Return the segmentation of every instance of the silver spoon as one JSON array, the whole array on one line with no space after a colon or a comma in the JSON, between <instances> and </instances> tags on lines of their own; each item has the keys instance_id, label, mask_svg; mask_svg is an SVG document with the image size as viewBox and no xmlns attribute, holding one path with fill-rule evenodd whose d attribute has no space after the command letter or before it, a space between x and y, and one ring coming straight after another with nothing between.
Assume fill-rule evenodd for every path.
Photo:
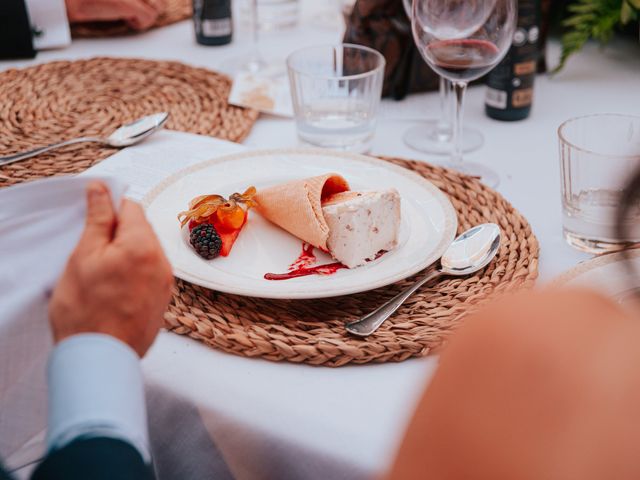
<instances>
[{"instance_id":1,"label":"silver spoon","mask_svg":"<svg viewBox=\"0 0 640 480\"><path fill-rule=\"evenodd\" d=\"M500 241L500 229L496 224L488 223L471 228L456 238L444 253L440 260L440 266L424 277L416 282L372 312L364 316L359 320L345 325L347 331L358 336L365 337L376 331L384 321L390 317L415 291L428 282L444 275L457 276L465 276L477 272L489 264L498 252Z\"/></svg>"},{"instance_id":2,"label":"silver spoon","mask_svg":"<svg viewBox=\"0 0 640 480\"><path fill-rule=\"evenodd\" d=\"M121 126L106 138L92 137L82 137L48 145L24 152L2 157L0 157L0 166L24 160L53 149L73 144L87 142L94 142L103 144L108 146L120 148L132 145L141 141L162 127L169 116L169 112L162 112L146 116Z\"/></svg>"}]
</instances>

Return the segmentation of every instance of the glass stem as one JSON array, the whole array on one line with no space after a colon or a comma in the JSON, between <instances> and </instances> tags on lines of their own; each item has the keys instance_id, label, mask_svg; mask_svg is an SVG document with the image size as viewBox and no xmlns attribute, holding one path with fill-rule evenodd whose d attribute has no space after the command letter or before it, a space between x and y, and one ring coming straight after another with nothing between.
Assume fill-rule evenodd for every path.
<instances>
[{"instance_id":1,"label":"glass stem","mask_svg":"<svg viewBox=\"0 0 640 480\"><path fill-rule=\"evenodd\" d=\"M439 89L440 111L441 109L440 117L437 122L436 129L437 140L443 142L447 142L451 140L451 115L452 111L451 92L451 82L443 77L440 77Z\"/></svg>"},{"instance_id":2,"label":"glass stem","mask_svg":"<svg viewBox=\"0 0 640 480\"><path fill-rule=\"evenodd\" d=\"M250 6L251 14L251 25L253 45L257 51L259 41L258 24L258 17L257 19L258 13L258 0L250 0L251 4Z\"/></svg>"},{"instance_id":3,"label":"glass stem","mask_svg":"<svg viewBox=\"0 0 640 480\"><path fill-rule=\"evenodd\" d=\"M463 81L453 82L453 89L455 93L455 110L452 133L453 135L452 142L453 140L453 152L451 161L457 163L462 161L462 140L463 106L464 95L467 87L467 83Z\"/></svg>"},{"instance_id":4,"label":"glass stem","mask_svg":"<svg viewBox=\"0 0 640 480\"><path fill-rule=\"evenodd\" d=\"M255 71L259 69L261 61L261 56L259 46L259 36L258 13L258 0L249 0L250 8L250 18L252 38L252 49L249 70L251 71Z\"/></svg>"}]
</instances>

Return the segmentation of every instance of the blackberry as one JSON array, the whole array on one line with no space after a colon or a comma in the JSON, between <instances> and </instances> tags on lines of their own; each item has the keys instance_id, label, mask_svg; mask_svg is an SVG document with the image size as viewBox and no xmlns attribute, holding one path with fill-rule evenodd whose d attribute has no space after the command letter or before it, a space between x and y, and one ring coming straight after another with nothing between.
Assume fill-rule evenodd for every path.
<instances>
[{"instance_id":1,"label":"blackberry","mask_svg":"<svg viewBox=\"0 0 640 480\"><path fill-rule=\"evenodd\" d=\"M214 226L208 223L205 223L194 227L190 234L190 242L197 254L206 259L212 259L217 257L220 253L222 245L222 241L220 236Z\"/></svg>"}]
</instances>

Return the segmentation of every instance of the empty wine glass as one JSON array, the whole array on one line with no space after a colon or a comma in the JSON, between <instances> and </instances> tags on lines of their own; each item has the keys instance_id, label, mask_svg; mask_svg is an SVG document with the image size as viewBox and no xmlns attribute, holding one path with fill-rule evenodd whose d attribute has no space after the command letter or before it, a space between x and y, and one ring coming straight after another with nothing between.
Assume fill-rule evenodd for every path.
<instances>
[{"instance_id":1,"label":"empty wine glass","mask_svg":"<svg viewBox=\"0 0 640 480\"><path fill-rule=\"evenodd\" d=\"M355 4L355 0L331 0L333 1L323 2L323 8L316 12L314 12L312 19L312 24L333 30L339 29L343 29L346 24Z\"/></svg>"},{"instance_id":2,"label":"empty wine glass","mask_svg":"<svg viewBox=\"0 0 640 480\"><path fill-rule=\"evenodd\" d=\"M464 94L468 83L486 74L500 62L510 47L516 24L517 0L413 0L412 27L414 39L423 58L435 72L452 82L456 101L456 105L453 126L453 151L450 162L446 166L461 172L478 177L488 186L496 186L499 182L498 174L486 166L474 163L462 162L462 127Z\"/></svg>"},{"instance_id":3,"label":"empty wine glass","mask_svg":"<svg viewBox=\"0 0 640 480\"><path fill-rule=\"evenodd\" d=\"M249 9L250 25L252 40L249 54L247 56L244 60L240 68L240 70L256 73L263 69L266 64L259 49L259 34L258 9L257 0L250 0L248 5Z\"/></svg>"},{"instance_id":4,"label":"empty wine glass","mask_svg":"<svg viewBox=\"0 0 640 480\"><path fill-rule=\"evenodd\" d=\"M439 89L439 95L440 113L438 118L425 120L407 130L403 137L405 143L415 150L431 154L452 154L452 117L454 105L451 82L440 76ZM476 129L464 126L462 137L462 151L466 153L474 151L481 147L484 141L482 134ZM412 15L412 5L411 0L403 0L403 4L406 15L410 20Z\"/></svg>"},{"instance_id":5,"label":"empty wine glass","mask_svg":"<svg viewBox=\"0 0 640 480\"><path fill-rule=\"evenodd\" d=\"M227 59L218 67L224 72L229 74L234 77L241 74L249 74L258 75L262 73L268 65L263 58L260 48L259 35L258 0L247 0L244 5L246 9L245 13L248 17L251 40L247 53L236 56Z\"/></svg>"}]
</instances>

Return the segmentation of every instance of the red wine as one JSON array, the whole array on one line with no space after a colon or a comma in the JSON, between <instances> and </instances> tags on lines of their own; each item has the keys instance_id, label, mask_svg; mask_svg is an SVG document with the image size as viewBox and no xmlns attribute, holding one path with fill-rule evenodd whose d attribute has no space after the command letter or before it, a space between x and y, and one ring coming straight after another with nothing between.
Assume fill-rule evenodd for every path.
<instances>
[{"instance_id":1,"label":"red wine","mask_svg":"<svg viewBox=\"0 0 640 480\"><path fill-rule=\"evenodd\" d=\"M478 39L463 39L461 40L445 40L432 43L425 48L425 56L430 60L430 64L437 73L453 81L463 80L470 81L479 78L493 68L499 56L499 50L492 42Z\"/></svg>"}]
</instances>

